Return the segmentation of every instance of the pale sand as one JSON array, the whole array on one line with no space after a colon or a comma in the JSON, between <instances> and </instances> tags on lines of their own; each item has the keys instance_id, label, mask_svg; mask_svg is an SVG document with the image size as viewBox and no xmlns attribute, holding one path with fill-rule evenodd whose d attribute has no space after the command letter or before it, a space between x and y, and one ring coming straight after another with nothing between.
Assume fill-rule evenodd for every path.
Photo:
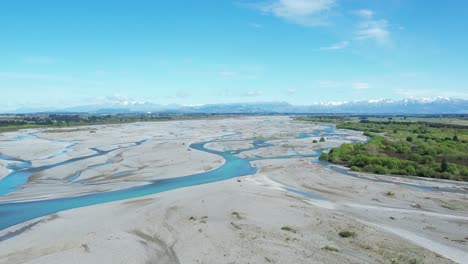
<instances>
[{"instance_id":1,"label":"pale sand","mask_svg":"<svg viewBox=\"0 0 468 264\"><path fill-rule=\"evenodd\" d=\"M236 179L202 186L192 187L126 201L117 202L62 212L19 236L3 242L0 248L0 263L7 263L362 263L389 262L392 258L406 260L416 259L429 263L451 263L431 252L388 233L361 223L340 214L304 203L301 197L261 186L242 179L240 183ZM343 230L350 230L358 233L356 238L341 238L337 233ZM331 252L321 249L326 246L334 246L340 252ZM296 229L296 233L280 230L284 225ZM232 212L239 212L241 219L236 216Z\"/></svg>"},{"instance_id":2,"label":"pale sand","mask_svg":"<svg viewBox=\"0 0 468 264\"><path fill-rule=\"evenodd\" d=\"M32 160L43 159L55 153L60 151L69 144L62 142L54 142L46 141L39 139L33 139L26 141L9 141L0 143L0 153L8 154L8 156L25 160Z\"/></svg>"},{"instance_id":3,"label":"pale sand","mask_svg":"<svg viewBox=\"0 0 468 264\"><path fill-rule=\"evenodd\" d=\"M464 259L468 258L467 234L468 228L468 204L467 195L451 193L443 193L417 190L412 188L399 186L394 184L371 182L364 179L358 179L347 176L325 169L319 165L310 163L308 159L292 159L288 160L274 160L256 161L257 166L262 166L262 172L275 183L279 182L283 185L317 195L326 199L325 207L364 223L381 228L386 231L395 233L403 238L414 242L433 251L462 263ZM266 184L274 189L278 189L278 184ZM320 207L321 203L311 203ZM387 195L388 191L396 195ZM426 184L425 180L418 183ZM448 185L443 183L438 186ZM418 180L412 180L415 184Z\"/></svg>"},{"instance_id":4,"label":"pale sand","mask_svg":"<svg viewBox=\"0 0 468 264\"><path fill-rule=\"evenodd\" d=\"M294 158L256 161L252 164L262 169L255 175L199 186L195 186L133 199L66 211L48 217L25 233L0 243L0 263L393 263L409 263L414 259L421 263L453 263L448 258L457 261L467 259L468 207L466 195L415 190L393 184L372 182L338 174L312 162L310 158ZM292 121L286 117L252 117L246 118L97 126L96 134L85 131L39 134L40 138L80 143L69 153L52 161L33 161L44 164L92 153L88 148L99 146L105 149L145 139L151 140L141 145L113 152L107 155L48 170L38 175L20 191L1 197L0 201L16 201L41 199L120 189L144 183L132 181L180 176L217 168L224 162L219 156L188 149L190 143L222 138L230 141L206 145L220 150L249 148L251 141L242 140L267 134L277 139L269 141L276 146L242 153L238 156L267 157L282 155L309 154L321 148L333 147L352 139L363 139L362 133L350 131L336 131L346 136L345 140L329 139L324 143L311 144L313 139L298 139L289 136L294 132L311 132L317 125ZM83 173L80 178L102 183L98 186L64 183L64 179L76 171L105 162L113 164ZM307 198L284 190L285 186L321 196L325 201ZM447 181L421 182L438 186L461 188L465 185ZM419 180L385 176L361 175L368 177L414 182ZM133 174L111 180L110 174L135 169ZM344 230L355 231L356 238L341 238L337 233ZM20 228L25 223L0 232L0 236ZM284 225L297 229L296 233L280 230ZM336 247L338 252L323 250L325 246ZM50 148L37 143L37 147L46 150ZM395 192L395 196L386 196L387 191ZM241 219L237 218L232 212L239 212Z\"/></svg>"},{"instance_id":5,"label":"pale sand","mask_svg":"<svg viewBox=\"0 0 468 264\"><path fill-rule=\"evenodd\" d=\"M253 146L251 143L244 141L231 141L227 142L221 142L223 143L216 142L208 143L204 146L207 148L218 151L235 150L240 150L250 148Z\"/></svg>"},{"instance_id":6,"label":"pale sand","mask_svg":"<svg viewBox=\"0 0 468 264\"><path fill-rule=\"evenodd\" d=\"M5 161L0 160L0 179L1 179L9 174L11 171L8 169L6 167L8 163Z\"/></svg>"}]
</instances>

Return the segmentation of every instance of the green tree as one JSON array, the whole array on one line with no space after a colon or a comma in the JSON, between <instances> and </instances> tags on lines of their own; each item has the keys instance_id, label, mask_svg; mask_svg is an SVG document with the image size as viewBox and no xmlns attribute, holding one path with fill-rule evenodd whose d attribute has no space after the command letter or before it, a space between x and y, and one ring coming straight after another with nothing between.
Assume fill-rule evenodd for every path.
<instances>
[{"instance_id":1,"label":"green tree","mask_svg":"<svg viewBox=\"0 0 468 264\"><path fill-rule=\"evenodd\" d=\"M324 152L323 152L320 157L319 159L322 161L329 161L329 154Z\"/></svg>"},{"instance_id":2,"label":"green tree","mask_svg":"<svg viewBox=\"0 0 468 264\"><path fill-rule=\"evenodd\" d=\"M411 165L407 167L406 170L406 174L412 176L416 176L416 169L412 166Z\"/></svg>"},{"instance_id":3,"label":"green tree","mask_svg":"<svg viewBox=\"0 0 468 264\"><path fill-rule=\"evenodd\" d=\"M446 172L448 168L448 164L446 159L444 157L442 160L440 170L441 168L441 172Z\"/></svg>"}]
</instances>

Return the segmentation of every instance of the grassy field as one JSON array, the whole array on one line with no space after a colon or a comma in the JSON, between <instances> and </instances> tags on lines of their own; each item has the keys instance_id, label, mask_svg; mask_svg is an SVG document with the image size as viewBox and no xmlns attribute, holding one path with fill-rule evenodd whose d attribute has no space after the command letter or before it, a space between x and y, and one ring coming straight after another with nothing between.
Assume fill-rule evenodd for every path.
<instances>
[{"instance_id":1,"label":"grassy field","mask_svg":"<svg viewBox=\"0 0 468 264\"><path fill-rule=\"evenodd\" d=\"M333 117L301 117L297 120L316 122L333 122L340 128L362 131L371 138L367 143L345 144L338 148L331 149L330 153L323 153L320 159L350 167L353 171L360 171L383 174L407 175L468 181L468 127L465 119L447 118L437 118L407 117L402 120L393 118L345 117L337 116Z\"/></svg>"}]
</instances>

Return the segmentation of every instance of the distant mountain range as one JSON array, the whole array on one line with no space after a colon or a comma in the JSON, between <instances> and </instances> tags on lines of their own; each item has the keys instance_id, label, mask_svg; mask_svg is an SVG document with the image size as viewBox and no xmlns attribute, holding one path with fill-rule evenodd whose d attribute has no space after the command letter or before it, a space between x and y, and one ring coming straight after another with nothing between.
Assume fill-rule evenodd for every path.
<instances>
[{"instance_id":1,"label":"distant mountain range","mask_svg":"<svg viewBox=\"0 0 468 264\"><path fill-rule=\"evenodd\" d=\"M232 103L234 104L212 104L193 106L186 106L174 104L170 105L163 105L146 102L139 102L127 100L98 105L86 105L60 109L48 108L24 108L18 109L13 113L36 113L40 112L57 113L83 113L106 114L129 113L181 113L194 114L198 113L217 114L231 113L254 114L276 114L323 113L344 113L367 114L468 114L468 100L442 97L437 97L433 98L427 98L395 100L385 99L360 101L346 102L333 102L315 103L308 105L294 105L284 102Z\"/></svg>"}]
</instances>

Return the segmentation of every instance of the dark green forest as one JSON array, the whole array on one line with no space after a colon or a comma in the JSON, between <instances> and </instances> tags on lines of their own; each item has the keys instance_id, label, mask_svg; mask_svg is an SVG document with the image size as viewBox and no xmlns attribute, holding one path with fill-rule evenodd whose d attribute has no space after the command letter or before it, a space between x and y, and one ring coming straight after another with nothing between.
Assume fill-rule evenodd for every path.
<instances>
[{"instance_id":1,"label":"dark green forest","mask_svg":"<svg viewBox=\"0 0 468 264\"><path fill-rule=\"evenodd\" d=\"M117 124L124 123L145 122L165 121L174 120L184 120L216 117L216 115L202 114L173 114L169 113L153 114L147 114L143 113L139 114L135 113L136 114L28 114L6 115L0 115L0 131L12 131L20 129L33 128L63 127L91 125L108 124Z\"/></svg>"}]
</instances>

